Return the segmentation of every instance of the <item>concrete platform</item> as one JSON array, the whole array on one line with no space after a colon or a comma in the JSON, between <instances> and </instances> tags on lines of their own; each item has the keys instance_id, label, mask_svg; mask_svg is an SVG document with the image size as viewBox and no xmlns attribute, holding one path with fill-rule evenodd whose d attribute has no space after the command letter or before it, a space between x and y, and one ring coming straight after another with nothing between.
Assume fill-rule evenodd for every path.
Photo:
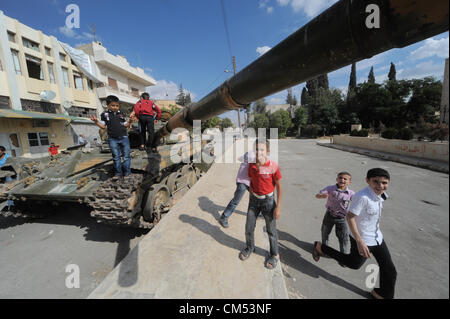
<instances>
[{"instance_id":1,"label":"concrete platform","mask_svg":"<svg viewBox=\"0 0 450 319\"><path fill-rule=\"evenodd\" d=\"M235 178L240 164L214 164L210 169L161 221L124 259L87 298L162 298L179 299L183 298L200 299L244 298L249 299L287 299L288 295L280 262L274 270L269 270L264 267L264 262L269 252L269 245L264 219L258 218L255 234L256 250L247 261L241 261L238 257L239 251L245 247L245 223L249 196L246 194L229 220L230 227L226 229L222 228L217 220L233 195L235 188Z\"/></svg>"}]
</instances>

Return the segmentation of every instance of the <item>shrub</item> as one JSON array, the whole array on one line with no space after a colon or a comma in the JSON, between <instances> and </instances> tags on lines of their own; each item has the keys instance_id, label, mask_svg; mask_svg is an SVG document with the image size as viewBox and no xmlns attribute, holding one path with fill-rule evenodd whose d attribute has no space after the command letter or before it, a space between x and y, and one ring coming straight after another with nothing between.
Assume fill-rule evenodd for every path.
<instances>
[{"instance_id":1,"label":"shrub","mask_svg":"<svg viewBox=\"0 0 450 319\"><path fill-rule=\"evenodd\" d=\"M396 138L398 134L398 130L394 128L388 128L382 132L381 135L384 138L388 139L392 139Z\"/></svg>"},{"instance_id":2,"label":"shrub","mask_svg":"<svg viewBox=\"0 0 450 319\"><path fill-rule=\"evenodd\" d=\"M322 130L322 128L320 125L316 124L309 124L302 128L301 133L302 136L307 137L316 138Z\"/></svg>"},{"instance_id":3,"label":"shrub","mask_svg":"<svg viewBox=\"0 0 450 319\"><path fill-rule=\"evenodd\" d=\"M413 132L410 128L406 127L399 130L397 135L394 137L396 138L404 140L411 140L413 137Z\"/></svg>"},{"instance_id":4,"label":"shrub","mask_svg":"<svg viewBox=\"0 0 450 319\"><path fill-rule=\"evenodd\" d=\"M351 136L368 137L369 135L369 129L360 129L362 130L357 131L359 130L352 130L350 134L350 136Z\"/></svg>"}]
</instances>

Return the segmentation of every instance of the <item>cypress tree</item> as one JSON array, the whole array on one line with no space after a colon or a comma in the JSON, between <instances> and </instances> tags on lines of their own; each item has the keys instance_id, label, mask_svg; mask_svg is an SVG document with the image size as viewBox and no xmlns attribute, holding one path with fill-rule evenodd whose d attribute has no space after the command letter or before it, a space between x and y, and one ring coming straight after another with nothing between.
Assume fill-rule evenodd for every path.
<instances>
[{"instance_id":1,"label":"cypress tree","mask_svg":"<svg viewBox=\"0 0 450 319\"><path fill-rule=\"evenodd\" d=\"M177 96L176 101L177 104L180 105L185 106L186 99L182 85L183 84L180 84L179 93Z\"/></svg>"},{"instance_id":2,"label":"cypress tree","mask_svg":"<svg viewBox=\"0 0 450 319\"><path fill-rule=\"evenodd\" d=\"M307 102L306 101L308 93L306 88L305 86L302 90L301 97L301 104L302 106L306 105Z\"/></svg>"},{"instance_id":3,"label":"cypress tree","mask_svg":"<svg viewBox=\"0 0 450 319\"><path fill-rule=\"evenodd\" d=\"M372 66L369 73L368 78L368 82L369 84L373 84L375 83L375 79L374 75L373 66Z\"/></svg>"},{"instance_id":4,"label":"cypress tree","mask_svg":"<svg viewBox=\"0 0 450 319\"><path fill-rule=\"evenodd\" d=\"M396 81L396 70L395 66L391 61L390 70L388 76L388 80L391 81Z\"/></svg>"},{"instance_id":5,"label":"cypress tree","mask_svg":"<svg viewBox=\"0 0 450 319\"><path fill-rule=\"evenodd\" d=\"M329 90L329 86L328 75L326 74L321 74L323 75L319 75L317 79L318 84L318 88L322 88L326 90L327 91Z\"/></svg>"}]
</instances>

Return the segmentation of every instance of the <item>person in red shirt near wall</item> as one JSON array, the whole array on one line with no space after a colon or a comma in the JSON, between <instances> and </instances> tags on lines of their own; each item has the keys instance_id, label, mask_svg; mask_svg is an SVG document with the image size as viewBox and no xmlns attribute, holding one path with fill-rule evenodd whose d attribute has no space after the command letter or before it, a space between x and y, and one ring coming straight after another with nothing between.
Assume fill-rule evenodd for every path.
<instances>
[{"instance_id":1,"label":"person in red shirt near wall","mask_svg":"<svg viewBox=\"0 0 450 319\"><path fill-rule=\"evenodd\" d=\"M281 202L282 192L281 179L282 177L277 163L267 157L267 153L270 152L270 145L268 140L264 139L258 139L255 143L256 155L256 163L250 163L248 167L248 175L250 179L250 197L245 228L246 246L239 254L240 260L246 260L255 249L254 232L257 217L261 211L265 220L270 246L270 254L265 263L266 268L271 269L275 268L279 260L278 245L278 239L276 225L276 220L281 216ZM274 193L275 188L277 192L277 199L275 202Z\"/></svg>"},{"instance_id":2,"label":"person in red shirt near wall","mask_svg":"<svg viewBox=\"0 0 450 319\"><path fill-rule=\"evenodd\" d=\"M145 92L141 96L140 100L134 105L133 111L130 115L131 118L137 118L139 122L140 133L141 141L140 150L144 150L146 145L150 146L152 148L152 152L156 150L153 144L154 134L154 124L157 123L161 116L161 111L159 107L151 100L149 94ZM146 144L146 131L148 131L148 140Z\"/></svg>"},{"instance_id":3,"label":"person in red shirt near wall","mask_svg":"<svg viewBox=\"0 0 450 319\"><path fill-rule=\"evenodd\" d=\"M49 149L48 147L48 151L50 154L51 158L56 157L58 155L58 151L59 145L54 145L56 144L52 142L50 145Z\"/></svg>"}]
</instances>

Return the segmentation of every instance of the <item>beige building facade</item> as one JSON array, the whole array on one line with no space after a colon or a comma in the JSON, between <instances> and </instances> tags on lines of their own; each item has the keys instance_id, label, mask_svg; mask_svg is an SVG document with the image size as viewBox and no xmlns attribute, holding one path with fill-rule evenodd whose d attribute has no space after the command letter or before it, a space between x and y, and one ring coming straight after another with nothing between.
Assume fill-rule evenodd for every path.
<instances>
[{"instance_id":1,"label":"beige building facade","mask_svg":"<svg viewBox=\"0 0 450 319\"><path fill-rule=\"evenodd\" d=\"M109 95L115 95L120 99L121 107L128 109L137 102L139 95L149 86L154 85L156 81L144 73L143 69L131 67L124 57L111 55L99 42L92 43L76 48L88 54L95 78L85 73L75 63L68 52L54 36L49 36L29 27L15 19L8 17L0 9L0 144L6 147L8 153L14 156L37 157L47 155L47 147L52 141L63 149L78 143L78 138L81 133L89 140L98 137L98 129L89 119L91 114L98 116L106 107L105 98Z\"/></svg>"}]
</instances>

